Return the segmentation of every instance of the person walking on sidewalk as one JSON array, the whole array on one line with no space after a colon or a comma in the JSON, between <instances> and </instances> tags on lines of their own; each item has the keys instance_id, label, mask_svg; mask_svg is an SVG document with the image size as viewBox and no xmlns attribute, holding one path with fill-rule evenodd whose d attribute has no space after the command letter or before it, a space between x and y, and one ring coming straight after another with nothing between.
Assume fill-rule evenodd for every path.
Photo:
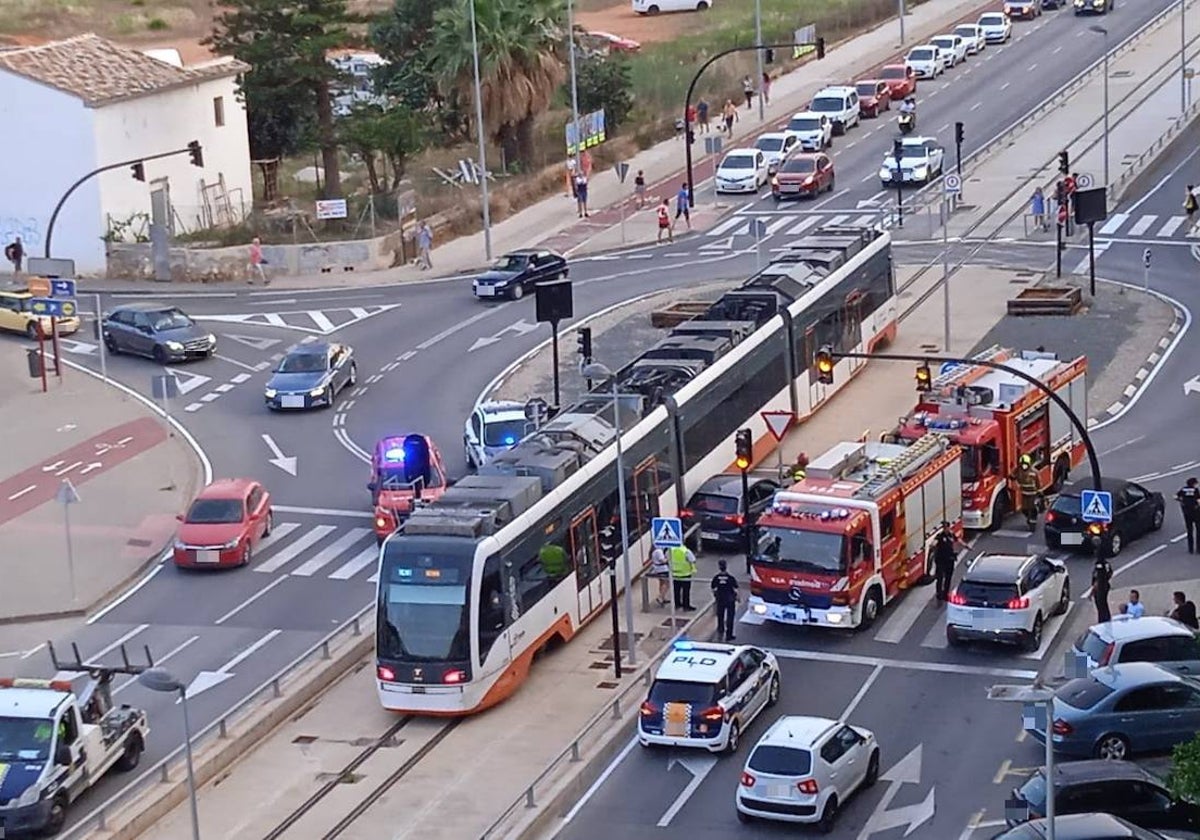
<instances>
[{"instance_id":1,"label":"person walking on sidewalk","mask_svg":"<svg viewBox=\"0 0 1200 840\"><path fill-rule=\"evenodd\" d=\"M674 220L676 223L681 216L683 216L688 230L691 231L689 193L686 182L681 184L676 196L676 209Z\"/></svg>"},{"instance_id":2,"label":"person walking on sidewalk","mask_svg":"<svg viewBox=\"0 0 1200 840\"><path fill-rule=\"evenodd\" d=\"M770 98L771 78L768 72L764 71L762 75L761 92L764 106L769 106L770 102Z\"/></svg>"},{"instance_id":3,"label":"person walking on sidewalk","mask_svg":"<svg viewBox=\"0 0 1200 840\"><path fill-rule=\"evenodd\" d=\"M252 286L256 277L262 281L263 285L270 285L270 280L266 277L264 267L267 261L264 258L260 238L254 236L249 248L249 265L248 263L249 275L248 281Z\"/></svg>"},{"instance_id":4,"label":"person walking on sidewalk","mask_svg":"<svg viewBox=\"0 0 1200 840\"><path fill-rule=\"evenodd\" d=\"M1031 213L1033 217L1033 223L1036 228L1044 232L1047 228L1046 221L1046 210L1045 197L1041 186L1036 187L1031 197Z\"/></svg>"},{"instance_id":5,"label":"person walking on sidewalk","mask_svg":"<svg viewBox=\"0 0 1200 840\"><path fill-rule=\"evenodd\" d=\"M635 177L635 207L639 210L645 206L646 196L646 182L644 170L639 169Z\"/></svg>"},{"instance_id":6,"label":"person walking on sidewalk","mask_svg":"<svg viewBox=\"0 0 1200 840\"><path fill-rule=\"evenodd\" d=\"M1176 493L1175 498L1179 503L1185 524L1187 545L1187 550L1189 554L1195 553L1197 546L1197 537L1200 532L1200 484L1195 476L1186 480L1186 484Z\"/></svg>"},{"instance_id":7,"label":"person walking on sidewalk","mask_svg":"<svg viewBox=\"0 0 1200 840\"><path fill-rule=\"evenodd\" d=\"M731 99L727 99L723 112L724 131L732 138L733 128L734 123L739 119L736 107Z\"/></svg>"},{"instance_id":8,"label":"person walking on sidewalk","mask_svg":"<svg viewBox=\"0 0 1200 840\"><path fill-rule=\"evenodd\" d=\"M20 236L16 236L13 241L6 246L4 252L5 257L13 266L14 277L20 275L22 271L22 266L25 253L22 241Z\"/></svg>"},{"instance_id":9,"label":"person walking on sidewalk","mask_svg":"<svg viewBox=\"0 0 1200 840\"><path fill-rule=\"evenodd\" d=\"M747 75L743 78L742 83L743 93L745 98L747 110L751 110L754 96L754 86L750 75Z\"/></svg>"},{"instance_id":10,"label":"person walking on sidewalk","mask_svg":"<svg viewBox=\"0 0 1200 840\"><path fill-rule=\"evenodd\" d=\"M739 586L735 577L727 571L727 561L723 559L718 562L719 572L712 578L711 587L716 605L717 623L717 638L727 642L734 641L735 608L739 600Z\"/></svg>"},{"instance_id":11,"label":"person walking on sidewalk","mask_svg":"<svg viewBox=\"0 0 1200 840\"><path fill-rule=\"evenodd\" d=\"M658 591L655 602L660 607L668 605L670 594L670 582L669 565L665 554L662 548L656 546L652 551L650 568L648 573L650 577L655 578L658 582Z\"/></svg>"},{"instance_id":12,"label":"person walking on sidewalk","mask_svg":"<svg viewBox=\"0 0 1200 840\"><path fill-rule=\"evenodd\" d=\"M691 591L692 579L697 569L695 556L690 549L685 546L677 546L669 549L669 554L668 558L674 585L674 601L676 609L687 612L696 611L691 602Z\"/></svg>"},{"instance_id":13,"label":"person walking on sidewalk","mask_svg":"<svg viewBox=\"0 0 1200 840\"><path fill-rule=\"evenodd\" d=\"M1183 207L1187 216L1189 227L1193 222L1194 217L1198 208L1198 201L1195 192L1195 186L1190 184L1186 186L1186 192Z\"/></svg>"},{"instance_id":14,"label":"person walking on sidewalk","mask_svg":"<svg viewBox=\"0 0 1200 840\"><path fill-rule=\"evenodd\" d=\"M432 268L431 257L431 252L433 241L433 232L428 222L423 220L420 224L417 231L418 265L421 270L428 270Z\"/></svg>"},{"instance_id":15,"label":"person walking on sidewalk","mask_svg":"<svg viewBox=\"0 0 1200 840\"><path fill-rule=\"evenodd\" d=\"M699 130L703 133L708 133L710 129L709 118L709 103L703 98L696 104L697 116L697 121L699 126Z\"/></svg>"},{"instance_id":16,"label":"person walking on sidewalk","mask_svg":"<svg viewBox=\"0 0 1200 840\"><path fill-rule=\"evenodd\" d=\"M666 233L669 242L673 242L673 234L668 199L663 198L657 208L657 218L658 228L657 243L661 245L664 232Z\"/></svg>"},{"instance_id":17,"label":"person walking on sidewalk","mask_svg":"<svg viewBox=\"0 0 1200 840\"><path fill-rule=\"evenodd\" d=\"M1113 570L1105 557L1101 556L1096 559L1093 567L1091 580L1092 596L1097 615L1097 623L1110 622L1112 617L1108 602Z\"/></svg>"},{"instance_id":18,"label":"person walking on sidewalk","mask_svg":"<svg viewBox=\"0 0 1200 840\"><path fill-rule=\"evenodd\" d=\"M580 171L575 178L575 190L577 205L578 217L583 218L589 216L588 209L588 181L586 176Z\"/></svg>"}]
</instances>

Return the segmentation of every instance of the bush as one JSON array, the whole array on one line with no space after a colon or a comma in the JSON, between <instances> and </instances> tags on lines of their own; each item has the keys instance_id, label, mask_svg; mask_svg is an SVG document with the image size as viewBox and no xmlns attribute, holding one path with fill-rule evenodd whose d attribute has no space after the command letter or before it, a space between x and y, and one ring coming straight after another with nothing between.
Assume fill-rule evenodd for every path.
<instances>
[{"instance_id":1,"label":"bush","mask_svg":"<svg viewBox=\"0 0 1200 840\"><path fill-rule=\"evenodd\" d=\"M1200 736L1189 741L1176 745L1172 753L1172 768L1167 778L1168 787L1176 797L1190 801L1200 801Z\"/></svg>"}]
</instances>

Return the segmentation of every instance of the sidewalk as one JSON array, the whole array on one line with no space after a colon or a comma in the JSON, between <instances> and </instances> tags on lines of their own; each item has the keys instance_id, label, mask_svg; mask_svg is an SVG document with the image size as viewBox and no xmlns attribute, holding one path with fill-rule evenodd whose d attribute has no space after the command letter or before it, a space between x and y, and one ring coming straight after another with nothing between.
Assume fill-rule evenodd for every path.
<instances>
[{"instance_id":1,"label":"sidewalk","mask_svg":"<svg viewBox=\"0 0 1200 840\"><path fill-rule=\"evenodd\" d=\"M41 393L41 381L29 378L24 343L16 339L0 345L0 428L5 429L6 453L0 484L0 555L4 563L4 583L0 588L0 626L85 613L123 588L172 542L176 516L199 488L200 472L194 453L177 437L168 438L164 424L139 401L89 375L65 366L61 380L49 372L49 393ZM75 487L80 501L70 505L70 541L74 572L73 599L64 506L54 498L66 479ZM0 652L22 636L19 630L0 627Z\"/></svg>"}]
</instances>

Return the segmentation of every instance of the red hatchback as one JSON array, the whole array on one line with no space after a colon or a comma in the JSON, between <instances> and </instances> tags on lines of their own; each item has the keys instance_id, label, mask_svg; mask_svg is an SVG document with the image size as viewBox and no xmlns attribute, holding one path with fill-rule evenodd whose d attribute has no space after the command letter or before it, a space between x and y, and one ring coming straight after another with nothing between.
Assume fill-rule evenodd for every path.
<instances>
[{"instance_id":1,"label":"red hatchback","mask_svg":"<svg viewBox=\"0 0 1200 840\"><path fill-rule=\"evenodd\" d=\"M773 196L777 201L787 198L795 198L803 196L815 196L823 191L833 191L835 187L835 178L833 162L825 153L796 154L785 160L780 166L771 183Z\"/></svg>"},{"instance_id":2,"label":"red hatchback","mask_svg":"<svg viewBox=\"0 0 1200 840\"><path fill-rule=\"evenodd\" d=\"M870 79L857 81L855 85L859 99L861 116L866 117L877 117L882 112L890 109L891 99L891 88L885 80Z\"/></svg>"},{"instance_id":3,"label":"red hatchback","mask_svg":"<svg viewBox=\"0 0 1200 840\"><path fill-rule=\"evenodd\" d=\"M879 74L879 78L888 84L891 101L900 101L916 92L917 80L913 69L905 64L895 64L882 67Z\"/></svg>"},{"instance_id":4,"label":"red hatchback","mask_svg":"<svg viewBox=\"0 0 1200 840\"><path fill-rule=\"evenodd\" d=\"M272 526L272 513L269 494L261 484L251 479L219 479L203 489L192 503L187 513L177 516L181 523L174 545L173 557L176 566L187 568L243 566L250 564L253 548L270 533Z\"/></svg>"}]
</instances>

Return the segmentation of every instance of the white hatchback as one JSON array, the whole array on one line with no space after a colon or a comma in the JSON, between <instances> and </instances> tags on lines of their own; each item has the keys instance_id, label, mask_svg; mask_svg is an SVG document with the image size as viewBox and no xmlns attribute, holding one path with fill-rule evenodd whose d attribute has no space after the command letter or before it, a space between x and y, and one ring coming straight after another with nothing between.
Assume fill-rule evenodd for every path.
<instances>
[{"instance_id":1,"label":"white hatchback","mask_svg":"<svg viewBox=\"0 0 1200 840\"><path fill-rule=\"evenodd\" d=\"M976 24L962 24L954 27L954 34L964 39L966 43L968 55L975 55L981 53L986 47L986 38L981 28Z\"/></svg>"},{"instance_id":2,"label":"white hatchback","mask_svg":"<svg viewBox=\"0 0 1200 840\"><path fill-rule=\"evenodd\" d=\"M971 562L961 582L950 596L946 614L947 643L954 645L969 640L1017 642L1033 652L1040 648L1045 621L1054 616L1064 615L1070 607L1070 588L1068 571L1062 561L1039 555L982 554Z\"/></svg>"},{"instance_id":3,"label":"white hatchback","mask_svg":"<svg viewBox=\"0 0 1200 840\"><path fill-rule=\"evenodd\" d=\"M784 716L777 720L759 740L747 760L735 796L737 815L741 822L761 819L800 823L815 823L822 832L828 833L834 826L839 810L856 790L870 787L879 779L880 751L874 734L868 730L830 719L804 716Z\"/></svg>"},{"instance_id":4,"label":"white hatchback","mask_svg":"<svg viewBox=\"0 0 1200 840\"><path fill-rule=\"evenodd\" d=\"M765 154L769 172L773 174L778 165L790 154L799 142L797 135L785 132L771 132L760 135L754 146Z\"/></svg>"},{"instance_id":5,"label":"white hatchback","mask_svg":"<svg viewBox=\"0 0 1200 840\"><path fill-rule=\"evenodd\" d=\"M951 57L948 65L952 68L961 62L965 61L968 53L968 46L966 40L955 34L946 34L936 36L930 39L930 43L949 53Z\"/></svg>"},{"instance_id":6,"label":"white hatchback","mask_svg":"<svg viewBox=\"0 0 1200 840\"><path fill-rule=\"evenodd\" d=\"M904 59L905 65L910 68L918 79L932 79L944 72L946 68L942 51L934 44L924 44L912 48Z\"/></svg>"},{"instance_id":7,"label":"white hatchback","mask_svg":"<svg viewBox=\"0 0 1200 840\"><path fill-rule=\"evenodd\" d=\"M717 193L756 193L769 179L768 167L764 153L756 148L730 150L717 168L715 176Z\"/></svg>"},{"instance_id":8,"label":"white hatchback","mask_svg":"<svg viewBox=\"0 0 1200 840\"><path fill-rule=\"evenodd\" d=\"M1000 12L991 12L983 14L976 23L983 32L986 42L990 44L1003 44L1011 38L1012 26L1008 16Z\"/></svg>"}]
</instances>

